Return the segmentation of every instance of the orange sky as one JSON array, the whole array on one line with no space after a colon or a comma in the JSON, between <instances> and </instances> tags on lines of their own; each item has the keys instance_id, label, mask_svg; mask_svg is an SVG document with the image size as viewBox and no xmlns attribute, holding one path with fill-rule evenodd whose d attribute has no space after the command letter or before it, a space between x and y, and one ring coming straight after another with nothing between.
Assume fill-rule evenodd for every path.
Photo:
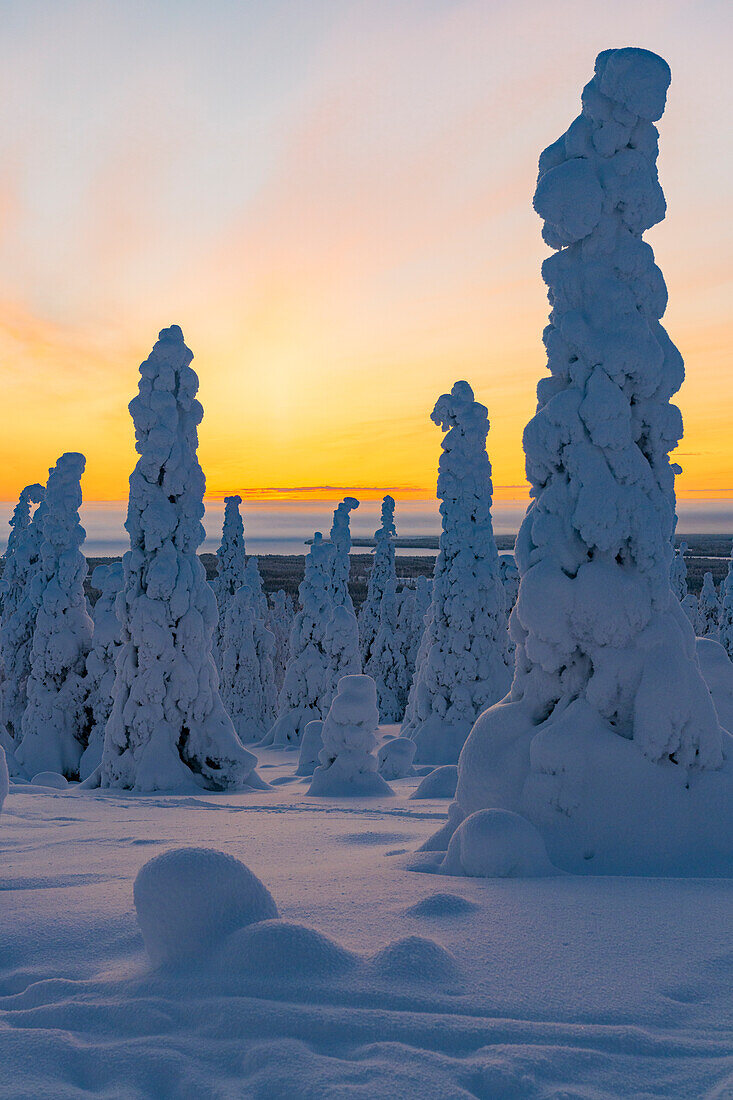
<instances>
[{"instance_id":1,"label":"orange sky","mask_svg":"<svg viewBox=\"0 0 733 1100\"><path fill-rule=\"evenodd\" d=\"M668 219L649 236L670 289L666 326L686 359L688 378L679 399L685 421L678 492L683 496L728 496L733 490L733 398L729 380L731 112L727 75L730 7L719 3L410 2L175 5L10 4L0 54L0 378L6 414L0 439L0 499L13 500L24 483L40 479L64 449L87 454L86 499L124 498L135 452L127 404L137 388L137 369L163 326L179 322L194 353L205 411L200 454L213 497L233 491L259 498L318 494L323 486L356 488L362 496L433 494L441 433L428 419L436 397L463 376L490 410L489 449L498 499L519 499L525 491L521 436L545 362L540 338L548 308L538 269L546 252L531 204L538 155L572 120L599 49L633 43L657 50L672 64L673 84L661 131L660 174L669 204Z\"/></svg>"}]
</instances>

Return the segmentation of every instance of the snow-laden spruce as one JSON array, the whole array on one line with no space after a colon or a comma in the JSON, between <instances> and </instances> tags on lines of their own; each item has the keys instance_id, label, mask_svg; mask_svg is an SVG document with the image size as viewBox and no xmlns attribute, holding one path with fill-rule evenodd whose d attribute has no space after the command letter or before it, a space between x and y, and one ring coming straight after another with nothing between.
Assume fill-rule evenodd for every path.
<instances>
[{"instance_id":1,"label":"snow-laden spruce","mask_svg":"<svg viewBox=\"0 0 733 1100\"><path fill-rule=\"evenodd\" d=\"M359 646L359 630L349 589L351 536L350 529L350 512L360 505L355 498L347 497L335 508L330 536L331 553L331 590L332 614L326 628L324 645L328 658L328 671L326 687L320 702L321 713L325 716L335 695L339 681L343 676L361 674L362 668Z\"/></svg>"},{"instance_id":2,"label":"snow-laden spruce","mask_svg":"<svg viewBox=\"0 0 733 1100\"><path fill-rule=\"evenodd\" d=\"M728 654L729 658L733 661L733 554L730 561L727 574L722 583L721 590L721 603L718 640Z\"/></svg>"},{"instance_id":3,"label":"snow-laden spruce","mask_svg":"<svg viewBox=\"0 0 733 1100\"><path fill-rule=\"evenodd\" d=\"M694 634L669 584L675 511L674 472L668 457L683 433L680 412L670 401L683 379L682 359L659 322L668 300L663 278L641 234L664 217L665 201L657 176L657 121L663 113L670 74L666 62L645 50L630 48L600 53L593 78L584 90L582 114L541 157L534 207L544 220L544 239L556 252L542 264L552 312L544 336L550 374L538 385L538 407L523 436L532 498L514 548L522 583L510 626L518 651L511 695L479 717L461 753L457 792L447 826L429 845L443 849L459 822L479 809L497 807L522 813L541 829L554 862L579 872L693 872L700 864L730 861L733 800L731 737L722 730L696 658Z\"/></svg>"},{"instance_id":4,"label":"snow-laden spruce","mask_svg":"<svg viewBox=\"0 0 733 1100\"><path fill-rule=\"evenodd\" d=\"M92 646L86 661L86 708L91 717L91 726L87 746L82 755L79 768L79 776L81 780L87 779L101 763L106 725L112 708L112 701L116 672L116 656L121 643L120 625L116 611L116 601L123 584L124 576L122 562L116 562L109 565L100 565L95 568L91 577L92 586L100 593L93 610L93 629Z\"/></svg>"},{"instance_id":5,"label":"snow-laden spruce","mask_svg":"<svg viewBox=\"0 0 733 1100\"><path fill-rule=\"evenodd\" d=\"M149 357L141 364L139 392L130 404L139 458L131 477L126 525L131 547L123 557L124 584L116 602L123 644L118 658L112 711L107 725L101 771L101 785L147 791L190 786L192 782L215 790L262 785L255 771L256 758L243 747L220 699L218 676L212 655L212 638L217 619L216 601L197 553L205 534L202 524L205 479L197 458L198 428L204 412L197 398L198 380L179 326L163 329Z\"/></svg>"},{"instance_id":6,"label":"snow-laden spruce","mask_svg":"<svg viewBox=\"0 0 733 1100\"><path fill-rule=\"evenodd\" d=\"M672 590L682 604L688 593L687 570L685 559L685 555L688 548L686 541L681 541L679 548L673 556L670 571L670 579Z\"/></svg>"},{"instance_id":7,"label":"snow-laden spruce","mask_svg":"<svg viewBox=\"0 0 733 1100\"><path fill-rule=\"evenodd\" d=\"M434 574L431 610L413 685L413 709L402 732L417 742L416 761L454 764L477 715L504 695L510 684L504 592L499 572L499 561L491 521L492 486L491 468L485 445L489 426L487 408L475 400L469 383L461 380L437 400L431 419L444 431L436 492L441 502L442 530Z\"/></svg>"},{"instance_id":8,"label":"snow-laden spruce","mask_svg":"<svg viewBox=\"0 0 733 1100\"><path fill-rule=\"evenodd\" d=\"M261 617L261 585L257 559L252 556L245 567L241 585L227 603L220 645L221 693L223 702L240 739L244 742L260 741L274 723L277 698L273 662L275 650L275 638Z\"/></svg>"},{"instance_id":9,"label":"snow-laden spruce","mask_svg":"<svg viewBox=\"0 0 733 1100\"><path fill-rule=\"evenodd\" d=\"M377 772L378 762L375 750L377 745L376 732L379 720L375 684L370 677L363 675L350 675L342 678L321 730L322 748L319 755L320 764L315 770L308 794L334 797L391 795L391 788Z\"/></svg>"},{"instance_id":10,"label":"snow-laden spruce","mask_svg":"<svg viewBox=\"0 0 733 1100\"><path fill-rule=\"evenodd\" d=\"M698 597L694 593L688 592L681 602L681 606L693 629L696 633L697 628L698 610Z\"/></svg>"},{"instance_id":11,"label":"snow-laden spruce","mask_svg":"<svg viewBox=\"0 0 733 1100\"><path fill-rule=\"evenodd\" d=\"M293 601L289 595L282 589L271 594L269 600L267 625L275 640L275 649L273 657L276 691L278 696L283 684L287 665L290 633L292 628L294 613Z\"/></svg>"},{"instance_id":12,"label":"snow-laden spruce","mask_svg":"<svg viewBox=\"0 0 733 1100\"><path fill-rule=\"evenodd\" d=\"M406 672L407 658L399 630L396 585L396 577L394 573L387 580L382 596L378 627L364 671L375 680L380 720L385 723L399 722L404 716L407 698Z\"/></svg>"},{"instance_id":13,"label":"snow-laden spruce","mask_svg":"<svg viewBox=\"0 0 733 1100\"><path fill-rule=\"evenodd\" d=\"M507 616L509 616L516 602L519 590L519 573L514 558L510 555L505 554L500 557L500 573L505 595L505 609Z\"/></svg>"},{"instance_id":14,"label":"snow-laden spruce","mask_svg":"<svg viewBox=\"0 0 733 1100\"><path fill-rule=\"evenodd\" d=\"M50 471L46 491L39 569L31 583L31 597L37 609L31 655L31 668L27 683L27 706L21 722L21 742L14 756L29 777L43 771L57 772L69 779L78 778L80 757L87 743L90 724L86 705L85 663L91 646L93 625L87 611L84 583L87 572L87 562L80 549L86 534L78 519L82 499L80 480L85 468L85 457L77 453L65 453Z\"/></svg>"},{"instance_id":15,"label":"snow-laden spruce","mask_svg":"<svg viewBox=\"0 0 733 1100\"><path fill-rule=\"evenodd\" d=\"M717 639L721 612L721 606L715 586L712 573L706 572L703 579L703 583L698 602L696 624L696 635L701 638L708 637Z\"/></svg>"},{"instance_id":16,"label":"snow-laden spruce","mask_svg":"<svg viewBox=\"0 0 733 1100\"><path fill-rule=\"evenodd\" d=\"M37 609L31 595L32 580L40 568L40 553L43 536L43 521L45 488L39 484L32 484L23 489L10 522L11 530L6 551L0 589L2 601L2 615L0 619L0 726L4 726L13 742L19 741L22 716L27 704L26 687L30 669L32 642ZM39 505L31 516L31 509L33 504Z\"/></svg>"},{"instance_id":17,"label":"snow-laden spruce","mask_svg":"<svg viewBox=\"0 0 733 1100\"><path fill-rule=\"evenodd\" d=\"M226 496L221 542L217 552L217 575L212 585L216 598L218 614L217 626L214 634L213 647L217 661L220 661L219 653L224 627L224 622L228 604L242 583L246 561L243 520L240 511L241 497L237 495Z\"/></svg>"},{"instance_id":18,"label":"snow-laden spruce","mask_svg":"<svg viewBox=\"0 0 733 1100\"><path fill-rule=\"evenodd\" d=\"M334 511L329 543L333 546L332 568L333 606L345 606L353 614L354 610L349 588L351 538L350 523L350 512L359 507L359 501L352 497L345 497Z\"/></svg>"},{"instance_id":19,"label":"snow-laden spruce","mask_svg":"<svg viewBox=\"0 0 733 1100\"><path fill-rule=\"evenodd\" d=\"M320 532L316 532L305 562L304 578L299 587L300 607L294 618L290 637L288 662L283 685L279 696L276 721L263 741L262 745L298 746L308 721L323 719L322 702L331 689L331 662L326 635L333 612L332 591L332 567L333 545L324 541Z\"/></svg>"},{"instance_id":20,"label":"snow-laden spruce","mask_svg":"<svg viewBox=\"0 0 733 1100\"><path fill-rule=\"evenodd\" d=\"M388 586L396 586L395 552L393 539L396 535L394 516L395 500L389 495L385 495L382 502L381 513L381 525L375 533L375 548L371 572L369 578L366 598L360 609L358 620L362 663L365 667L371 655L373 643L379 628L381 604L383 595Z\"/></svg>"}]
</instances>

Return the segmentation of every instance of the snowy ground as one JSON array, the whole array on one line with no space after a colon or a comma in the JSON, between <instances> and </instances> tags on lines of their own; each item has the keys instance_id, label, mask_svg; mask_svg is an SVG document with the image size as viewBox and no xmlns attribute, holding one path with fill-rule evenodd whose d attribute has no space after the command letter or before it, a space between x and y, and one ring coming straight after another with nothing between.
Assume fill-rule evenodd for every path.
<instances>
[{"instance_id":1,"label":"snowy ground","mask_svg":"<svg viewBox=\"0 0 733 1100\"><path fill-rule=\"evenodd\" d=\"M128 1097L366 1098L689 1097L733 1095L732 1031L729 998L733 965L729 941L732 886L726 880L583 878L488 880L440 877L408 871L411 854L445 817L448 801L408 801L417 779L395 782L396 797L380 800L308 799L308 780L292 780L297 754L262 750L261 773L276 789L251 794L139 797L13 787L0 823L0 1097ZM328 954L302 955L277 976L243 971L234 956L155 975L150 969L134 914L132 888L137 870L153 855L185 844L217 848L243 860L272 891L282 918L312 926L362 958L341 971ZM454 961L415 943L378 955L387 946L414 935L446 948Z\"/></svg>"}]
</instances>

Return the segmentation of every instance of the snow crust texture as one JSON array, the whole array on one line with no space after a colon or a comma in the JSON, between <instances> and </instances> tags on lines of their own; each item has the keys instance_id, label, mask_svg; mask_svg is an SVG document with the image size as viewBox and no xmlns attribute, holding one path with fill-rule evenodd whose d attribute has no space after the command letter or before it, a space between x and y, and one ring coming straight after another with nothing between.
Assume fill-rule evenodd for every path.
<instances>
[{"instance_id":1,"label":"snow crust texture","mask_svg":"<svg viewBox=\"0 0 733 1100\"><path fill-rule=\"evenodd\" d=\"M22 718L20 744L14 756L29 777L40 771L54 771L78 779L80 759L89 737L89 717L86 707L86 661L91 645L93 629L84 591L87 563L80 549L86 534L78 519L82 499L80 481L85 465L84 455L67 452L50 471L46 491L39 567L32 579L30 597L36 609L31 655L31 666L26 688L27 706Z\"/></svg>"},{"instance_id":2,"label":"snow crust texture","mask_svg":"<svg viewBox=\"0 0 733 1100\"><path fill-rule=\"evenodd\" d=\"M392 790L378 772L376 732L379 720L374 680L364 675L343 676L322 728L321 734L323 747L319 755L320 764L315 770L309 791L310 795L337 797L351 796L390 795Z\"/></svg>"},{"instance_id":3,"label":"snow crust texture","mask_svg":"<svg viewBox=\"0 0 733 1100\"><path fill-rule=\"evenodd\" d=\"M469 383L461 381L437 400L431 419L444 431L437 486L442 522L439 551L435 567L431 603L420 648L403 733L417 741L417 761L454 764L477 715L505 694L510 683L504 592L499 571L499 562L491 521L492 483L486 441L489 425L486 407L476 401Z\"/></svg>"},{"instance_id":4,"label":"snow crust texture","mask_svg":"<svg viewBox=\"0 0 733 1100\"><path fill-rule=\"evenodd\" d=\"M204 413L196 395L199 383L179 326L163 329L148 359L140 366L139 392L130 404L139 459L130 479L130 493L126 527L130 537L130 549L123 558L124 584L117 601L122 643L118 657L113 706L106 730L101 777L102 785L147 791L177 788L192 782L215 789L239 788L258 783L255 757L244 749L223 706L212 651L212 638L217 619L216 601L196 552L204 537L202 522L205 479L197 458L197 429Z\"/></svg>"}]
</instances>

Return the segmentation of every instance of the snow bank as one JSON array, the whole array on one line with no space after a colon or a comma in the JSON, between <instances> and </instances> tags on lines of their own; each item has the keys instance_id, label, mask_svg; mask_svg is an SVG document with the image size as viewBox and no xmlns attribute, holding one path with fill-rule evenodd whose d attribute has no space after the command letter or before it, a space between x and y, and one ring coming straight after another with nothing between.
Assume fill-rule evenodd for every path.
<instances>
[{"instance_id":1,"label":"snow bank","mask_svg":"<svg viewBox=\"0 0 733 1100\"><path fill-rule=\"evenodd\" d=\"M452 836L442 867L443 873L457 876L502 878L541 877L558 873L549 860L543 838L536 828L524 817L506 810L490 809L476 812L463 820Z\"/></svg>"},{"instance_id":2,"label":"snow bank","mask_svg":"<svg viewBox=\"0 0 733 1100\"><path fill-rule=\"evenodd\" d=\"M427 774L409 798L413 799L451 798L455 796L458 778L458 765L443 765Z\"/></svg>"},{"instance_id":3,"label":"snow bank","mask_svg":"<svg viewBox=\"0 0 733 1100\"><path fill-rule=\"evenodd\" d=\"M208 953L231 932L246 925L278 917L277 907L267 888L243 863L219 851L202 848L179 848L159 855L144 865L138 873L134 885L134 903L146 950L154 966L169 964Z\"/></svg>"},{"instance_id":4,"label":"snow bank","mask_svg":"<svg viewBox=\"0 0 733 1100\"><path fill-rule=\"evenodd\" d=\"M90 725L86 704L86 661L91 645L93 628L84 591L87 563L80 549L86 534L79 522L79 511L82 501L80 479L85 467L85 457L77 453L66 453L49 472L43 517L43 539L40 550L40 565L32 580L31 598L37 609L32 645L30 674L26 685L27 705L21 724L21 742L15 753L16 760L29 776L44 770L59 772L70 778L78 778L80 758L88 740Z\"/></svg>"},{"instance_id":5,"label":"snow bank","mask_svg":"<svg viewBox=\"0 0 733 1100\"><path fill-rule=\"evenodd\" d=\"M489 425L486 407L475 401L468 382L456 382L451 392L439 397L431 417L444 431L437 486L442 522L439 551L435 565L432 600L411 691L403 733L417 741L417 761L440 764L456 762L462 746L478 714L505 694L511 681L507 648L505 601L491 519L492 488L491 468L485 446Z\"/></svg>"},{"instance_id":6,"label":"snow bank","mask_svg":"<svg viewBox=\"0 0 733 1100\"><path fill-rule=\"evenodd\" d=\"M343 676L338 686L338 692L332 703L322 729L323 748L319 756L320 764L315 770L308 795L337 797L354 796L388 796L394 793L377 771L378 763L375 750L377 744L376 731L379 719L374 681L368 676Z\"/></svg>"},{"instance_id":7,"label":"snow bank","mask_svg":"<svg viewBox=\"0 0 733 1100\"><path fill-rule=\"evenodd\" d=\"M409 738L399 737L385 741L378 751L378 772L385 780L393 780L405 778L415 774L412 765L416 750L416 743Z\"/></svg>"},{"instance_id":8,"label":"snow bank","mask_svg":"<svg viewBox=\"0 0 733 1100\"><path fill-rule=\"evenodd\" d=\"M218 675L212 655L212 637L217 620L216 601L197 553L205 534L202 524L205 479L197 458L197 429L204 412L197 398L198 377L190 365L192 357L178 325L162 330L149 358L140 366L139 394L130 403L139 458L132 474L126 528L130 537L130 550L124 555L124 586L117 599L122 645L118 658L112 711L107 725L101 770L101 785L145 791L175 789L197 783L212 789L232 789L262 785L255 771L256 758L243 747L220 699Z\"/></svg>"},{"instance_id":9,"label":"snow bank","mask_svg":"<svg viewBox=\"0 0 733 1100\"><path fill-rule=\"evenodd\" d=\"M651 120L661 114L670 77L665 61L644 50L624 49L600 54L593 79L584 91L582 115L541 157L535 207L545 221L544 238L557 251L542 264L552 310L544 336L550 374L538 385L538 407L523 436L532 498L514 549L522 583L510 627L518 651L511 695L479 717L461 753L458 786L448 826L433 843L443 846L462 819L483 808L502 808L522 814L540 829L554 864L579 872L695 874L730 865L733 803L732 739L722 730L696 660L693 631L669 584L675 509L674 474L668 455L683 434L679 410L669 402L684 377L682 359L659 322L666 305L666 287L642 233L664 217L664 200L656 173L657 133Z\"/></svg>"}]
</instances>

